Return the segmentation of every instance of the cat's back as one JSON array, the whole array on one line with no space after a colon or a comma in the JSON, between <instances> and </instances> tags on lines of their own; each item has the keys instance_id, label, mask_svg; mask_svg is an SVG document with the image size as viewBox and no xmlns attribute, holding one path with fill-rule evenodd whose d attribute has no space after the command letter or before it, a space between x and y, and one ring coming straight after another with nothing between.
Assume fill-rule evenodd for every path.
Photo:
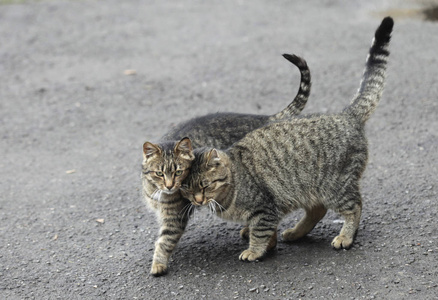
<instances>
[{"instance_id":1,"label":"cat's back","mask_svg":"<svg viewBox=\"0 0 438 300\"><path fill-rule=\"evenodd\" d=\"M353 137L358 134L362 134L364 126L353 117L347 114L340 113L331 115L323 114L319 114L309 115L287 119L271 123L264 126L247 134L244 139L235 144L236 147L255 147L259 144L261 145L267 143L274 145L289 145L309 141L327 140L338 141L346 140Z\"/></svg>"},{"instance_id":2,"label":"cat's back","mask_svg":"<svg viewBox=\"0 0 438 300\"><path fill-rule=\"evenodd\" d=\"M244 137L247 133L264 125L268 122L270 116L262 115L243 114L233 113L216 113L200 117L195 118L177 125L175 127L162 137L162 140L178 140L186 136L190 138L195 148L205 146L213 147L221 149L226 149L234 143Z\"/></svg>"},{"instance_id":3,"label":"cat's back","mask_svg":"<svg viewBox=\"0 0 438 300\"><path fill-rule=\"evenodd\" d=\"M362 124L348 114L341 113L332 115L311 115L285 120L267 125L247 134L244 138L227 150L249 168L254 168L261 172L283 168L294 168L301 167L311 172L310 168L319 168L323 163L325 167L332 165L342 164L342 159L352 151L366 151L367 143Z\"/></svg>"}]
</instances>

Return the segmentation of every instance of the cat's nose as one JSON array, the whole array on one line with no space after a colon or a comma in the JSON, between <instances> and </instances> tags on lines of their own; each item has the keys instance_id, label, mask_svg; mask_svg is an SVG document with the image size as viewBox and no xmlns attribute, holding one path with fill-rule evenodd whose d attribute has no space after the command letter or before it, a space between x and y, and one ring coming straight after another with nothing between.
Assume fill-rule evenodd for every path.
<instances>
[{"instance_id":1,"label":"cat's nose","mask_svg":"<svg viewBox=\"0 0 438 300\"><path fill-rule=\"evenodd\" d=\"M172 180L169 178L165 178L164 183L165 188L168 188L166 189L171 190L173 188L174 184L173 180Z\"/></svg>"},{"instance_id":2,"label":"cat's nose","mask_svg":"<svg viewBox=\"0 0 438 300\"><path fill-rule=\"evenodd\" d=\"M202 194L198 194L194 196L195 200L196 203L201 204L203 203L203 196Z\"/></svg>"}]
</instances>

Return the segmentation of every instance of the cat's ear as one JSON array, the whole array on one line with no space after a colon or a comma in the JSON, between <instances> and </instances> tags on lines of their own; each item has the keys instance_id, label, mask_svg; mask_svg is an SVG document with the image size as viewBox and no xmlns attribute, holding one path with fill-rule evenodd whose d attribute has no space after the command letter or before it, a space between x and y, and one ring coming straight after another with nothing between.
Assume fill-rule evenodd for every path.
<instances>
[{"instance_id":1,"label":"cat's ear","mask_svg":"<svg viewBox=\"0 0 438 300\"><path fill-rule=\"evenodd\" d=\"M180 156L188 160L192 160L195 158L193 152L192 144L190 138L186 137L184 137L177 143L174 149L174 153L175 152L177 156Z\"/></svg>"},{"instance_id":2,"label":"cat's ear","mask_svg":"<svg viewBox=\"0 0 438 300\"><path fill-rule=\"evenodd\" d=\"M145 142L143 145L143 152L144 158L148 159L149 158L155 155L157 155L161 154L161 149L158 145L150 143L151 142Z\"/></svg>"},{"instance_id":3,"label":"cat's ear","mask_svg":"<svg viewBox=\"0 0 438 300\"><path fill-rule=\"evenodd\" d=\"M206 162L208 166L215 166L219 165L221 160L220 158L217 150L213 148L214 149L210 150L207 156L207 162Z\"/></svg>"}]
</instances>

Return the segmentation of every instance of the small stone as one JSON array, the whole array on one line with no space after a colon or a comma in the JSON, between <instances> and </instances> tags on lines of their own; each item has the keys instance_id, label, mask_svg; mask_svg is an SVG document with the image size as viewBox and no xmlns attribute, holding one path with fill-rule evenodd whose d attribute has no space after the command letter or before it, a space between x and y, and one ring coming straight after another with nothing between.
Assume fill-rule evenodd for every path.
<instances>
[{"instance_id":1,"label":"small stone","mask_svg":"<svg viewBox=\"0 0 438 300\"><path fill-rule=\"evenodd\" d=\"M137 74L136 70L132 69L128 69L124 71L124 75L128 75L127 76L131 75L135 75Z\"/></svg>"}]
</instances>

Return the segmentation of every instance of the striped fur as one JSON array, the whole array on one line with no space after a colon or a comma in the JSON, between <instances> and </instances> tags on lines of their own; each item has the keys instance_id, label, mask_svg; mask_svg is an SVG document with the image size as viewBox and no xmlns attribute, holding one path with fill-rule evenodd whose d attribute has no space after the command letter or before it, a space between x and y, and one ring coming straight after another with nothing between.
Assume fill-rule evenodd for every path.
<instances>
[{"instance_id":1,"label":"striped fur","mask_svg":"<svg viewBox=\"0 0 438 300\"><path fill-rule=\"evenodd\" d=\"M158 276L166 273L168 261L172 252L184 231L193 208L187 200L181 197L179 190L182 180L188 175L192 159L192 146L208 145L212 147L227 148L240 139L247 133L268 123L286 117L290 117L300 113L304 107L310 94L311 81L310 72L304 59L293 55L283 55L287 59L299 68L301 75L301 81L299 90L294 100L281 112L272 116L225 113L209 115L193 119L178 126L162 138L162 142L155 144L146 141L143 147L144 156L142 180L144 197L149 206L156 211L158 219L161 224L159 237L155 245L155 251L151 271L152 275ZM182 145L186 151L176 151ZM192 141L188 140L185 136L189 136ZM182 139L177 143L172 141Z\"/></svg>"},{"instance_id":2,"label":"striped fur","mask_svg":"<svg viewBox=\"0 0 438 300\"><path fill-rule=\"evenodd\" d=\"M275 246L277 227L280 221L287 213L300 208L305 209L305 216L292 228L285 230L282 234L284 241L293 241L306 235L324 216L329 208L346 217L340 233L331 243L335 249L347 249L352 246L354 237L359 225L362 207L359 181L366 166L368 154L367 143L364 128L365 122L374 110L381 97L384 83L389 40L393 25L392 19L388 17L384 19L377 31L369 55L360 89L352 104L341 113L330 115L310 115L281 121L267 125L248 134L243 139L224 151L209 148L195 149L195 155L190 174L181 187L182 194L195 205L210 205L216 213L224 218L246 224L249 228L243 230L242 235L249 235L249 248L240 255L241 260L253 261L262 257L270 249Z\"/></svg>"},{"instance_id":3,"label":"striped fur","mask_svg":"<svg viewBox=\"0 0 438 300\"><path fill-rule=\"evenodd\" d=\"M363 122L367 121L377 106L383 92L385 80L387 61L389 54L388 46L390 41L390 36L387 31L391 32L393 25L393 20L390 18L385 18L382 22L381 26L377 29L366 63L366 66L360 86L351 104L346 110L356 116Z\"/></svg>"},{"instance_id":4,"label":"striped fur","mask_svg":"<svg viewBox=\"0 0 438 300\"><path fill-rule=\"evenodd\" d=\"M306 104L310 94L311 84L311 78L310 71L307 64L305 60L295 55L287 54L283 54L283 57L292 63L299 68L301 76L301 81L300 85L299 90L295 98L285 109L274 115L269 118L269 121L279 120L300 114L300 113L304 108Z\"/></svg>"}]
</instances>

